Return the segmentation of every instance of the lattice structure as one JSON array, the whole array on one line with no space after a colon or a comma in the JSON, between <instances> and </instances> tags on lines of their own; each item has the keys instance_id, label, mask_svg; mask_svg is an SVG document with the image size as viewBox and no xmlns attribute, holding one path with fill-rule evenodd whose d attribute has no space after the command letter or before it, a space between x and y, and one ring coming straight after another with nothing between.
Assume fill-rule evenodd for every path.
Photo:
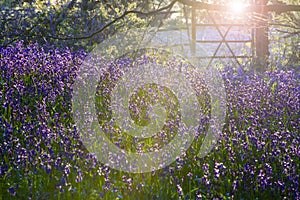
<instances>
[{"instance_id":1,"label":"lattice structure","mask_svg":"<svg viewBox=\"0 0 300 200\"><path fill-rule=\"evenodd\" d=\"M188 7L191 12L186 28L181 27L175 30L186 31L185 35L189 37L188 43L186 40L181 43L180 46L190 47L191 55L196 58L204 60L209 60L207 66L211 65L215 60L226 59L232 59L238 66L250 62L258 71L263 71L268 64L269 50L269 40L268 36L269 28L268 20L269 12L278 13L294 11L300 11L300 5L268 4L268 0L249 0L249 4L244 9L244 21L227 20L227 19L219 21L215 15L218 13L223 13L223 16L230 15L230 11L229 6L209 4L198 1L190 0L178 0L178 2L186 7ZM248 38L231 38L231 32L237 27L242 27L245 31L250 33ZM219 36L219 38L212 39L203 37L198 31L207 27L211 28L215 28L215 33L210 32ZM200 11L205 12L205 16L209 19L205 22L200 22L196 19ZM245 53L241 55L241 48L235 51L234 44L244 44L247 48L244 49ZM206 51L207 55L203 55L202 51ZM201 49L201 45L205 45Z\"/></svg>"}]
</instances>

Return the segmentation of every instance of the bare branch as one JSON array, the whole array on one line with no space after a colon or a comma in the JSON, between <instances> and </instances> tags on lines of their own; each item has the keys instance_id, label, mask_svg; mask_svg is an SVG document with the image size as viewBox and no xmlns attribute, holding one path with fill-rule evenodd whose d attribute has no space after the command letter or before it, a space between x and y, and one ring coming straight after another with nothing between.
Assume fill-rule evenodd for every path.
<instances>
[{"instance_id":1,"label":"bare branch","mask_svg":"<svg viewBox=\"0 0 300 200\"><path fill-rule=\"evenodd\" d=\"M62 40L78 40L87 39L92 37L102 32L109 27L119 21L125 18L127 15L132 14L137 14L147 16L154 15L162 11L167 10L172 8L177 1L178 0L175 0L166 6L156 10L148 12L143 12L135 10L126 11L120 16L108 23L98 30L90 34L91 35L76 37L64 37L48 36L45 37L55 39Z\"/></svg>"},{"instance_id":2,"label":"bare branch","mask_svg":"<svg viewBox=\"0 0 300 200\"><path fill-rule=\"evenodd\" d=\"M298 5L250 5L252 6L247 6L244 8L244 12L259 12L263 11L272 12L281 12L296 11L300 11L300 6ZM178 2L183 4L186 5L194 7L194 8L211 10L222 11L231 11L231 9L229 6L221 5L209 4L197 1L187 0L178 0Z\"/></svg>"},{"instance_id":3,"label":"bare branch","mask_svg":"<svg viewBox=\"0 0 300 200\"><path fill-rule=\"evenodd\" d=\"M288 24L278 23L271 23L268 25L275 26L279 26L289 28L296 29L300 29L300 27L298 26L299 27Z\"/></svg>"},{"instance_id":4,"label":"bare branch","mask_svg":"<svg viewBox=\"0 0 300 200\"><path fill-rule=\"evenodd\" d=\"M281 36L280 37L280 38L285 39L290 38L296 36L300 34L300 31L293 31L295 32L280 30L281 29L276 29L276 31L280 32L278 33L283 33L287 35Z\"/></svg>"}]
</instances>

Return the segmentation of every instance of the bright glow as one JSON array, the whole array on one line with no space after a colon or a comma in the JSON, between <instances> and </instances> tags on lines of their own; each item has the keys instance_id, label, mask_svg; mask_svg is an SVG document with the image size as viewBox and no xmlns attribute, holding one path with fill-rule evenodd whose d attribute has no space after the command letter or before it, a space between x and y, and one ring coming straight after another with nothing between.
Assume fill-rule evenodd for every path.
<instances>
[{"instance_id":1,"label":"bright glow","mask_svg":"<svg viewBox=\"0 0 300 200\"><path fill-rule=\"evenodd\" d=\"M240 1L236 1L232 2L229 6L229 10L230 10L235 14L243 14L244 10L245 10L246 4Z\"/></svg>"}]
</instances>

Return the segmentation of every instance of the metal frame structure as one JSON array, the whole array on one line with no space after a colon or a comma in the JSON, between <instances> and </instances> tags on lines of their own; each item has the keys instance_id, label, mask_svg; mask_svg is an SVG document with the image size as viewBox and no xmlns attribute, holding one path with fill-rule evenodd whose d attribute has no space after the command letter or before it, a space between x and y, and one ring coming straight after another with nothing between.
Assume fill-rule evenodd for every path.
<instances>
[{"instance_id":1,"label":"metal frame structure","mask_svg":"<svg viewBox=\"0 0 300 200\"><path fill-rule=\"evenodd\" d=\"M251 42L252 53L251 57L256 66L259 71L264 71L265 66L268 64L269 48L268 27L268 23L265 17L269 12L273 12L280 13L293 11L300 12L300 5L287 5L283 4L275 5L267 5L268 0L253 0L253 5L247 6L244 10L250 14L254 14L255 13L259 15L264 19L258 20L253 26L252 33L252 37L251 41L235 41L236 42ZM214 54L210 59L209 65L211 64L213 59L218 58L216 55L219 50L220 46L224 43L227 47L231 53L231 56L225 58L233 57L240 66L238 59L242 56L235 56L229 44L230 43L235 42L233 41L226 40L226 37L232 26L235 26L232 24L217 24L211 15L212 21L213 19L213 24L204 24L200 25L196 23L196 9L202 9L208 11L212 10L219 11L229 11L229 8L226 6L209 4L193 0L178 0L178 2L184 5L192 7L192 34L191 32L193 42L192 45L192 52L196 53L196 43L201 43L219 42L219 45ZM219 34L222 38L222 40L216 41L201 41L197 40L196 35L196 26L215 26ZM221 26L227 26L228 28L224 35L219 28Z\"/></svg>"},{"instance_id":2,"label":"metal frame structure","mask_svg":"<svg viewBox=\"0 0 300 200\"><path fill-rule=\"evenodd\" d=\"M205 23L201 24L197 23L196 18L196 9L192 7L192 22L191 24L192 28L191 35L192 39L191 50L195 57L201 59L210 59L208 65L208 66L212 63L214 59L233 58L240 67L243 64L237 59L240 58L247 58L250 60L254 58L254 30L251 25L251 39L245 40L227 40L226 38L230 31L232 27L237 26L241 26L245 27L247 25L238 23L236 24L231 24L217 23L213 16L210 14L208 10L206 10L208 15L212 21L214 23ZM196 36L196 28L200 26L205 27L209 26L210 27L215 27L218 33L221 38L221 40L198 40ZM218 43L218 45L212 56L199 56L195 55L196 49L196 44L198 43ZM244 55L240 56L236 55L235 54L232 48L229 43L251 43L251 55ZM229 56L216 56L219 51L222 44L225 44L231 55ZM225 33L222 33L220 27L226 27L226 29Z\"/></svg>"}]
</instances>

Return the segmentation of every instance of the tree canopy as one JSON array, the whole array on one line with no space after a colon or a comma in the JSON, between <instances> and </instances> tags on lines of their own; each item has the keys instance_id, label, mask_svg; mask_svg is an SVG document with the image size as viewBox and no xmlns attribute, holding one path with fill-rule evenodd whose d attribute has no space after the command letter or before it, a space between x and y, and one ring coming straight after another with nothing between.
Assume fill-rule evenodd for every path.
<instances>
[{"instance_id":1,"label":"tree canopy","mask_svg":"<svg viewBox=\"0 0 300 200\"><path fill-rule=\"evenodd\" d=\"M168 17L168 11L171 12L175 7L183 9L183 5L216 10L221 17L224 13L220 11L229 2L222 0L204 1L176 0L114 0L112 1L104 0L5 0L0 2L1 10L0 15L1 21L0 44L5 47L22 39L25 43L34 43L54 45L58 47L68 47L75 50L80 49L91 50L95 44L99 44L108 37L114 34L116 31L129 29L133 27L149 26L153 25L160 26L163 19ZM296 61L299 62L299 50L300 16L299 12L272 12L265 18L270 29L269 39L276 42L270 46L270 52L279 56L272 57L277 61L284 59L284 64L289 64ZM284 0L280 1L271 0L267 1L268 9L288 4L293 6L299 4L297 0ZM241 1L245 4L259 4L259 1L249 0L247 1Z\"/></svg>"}]
</instances>

